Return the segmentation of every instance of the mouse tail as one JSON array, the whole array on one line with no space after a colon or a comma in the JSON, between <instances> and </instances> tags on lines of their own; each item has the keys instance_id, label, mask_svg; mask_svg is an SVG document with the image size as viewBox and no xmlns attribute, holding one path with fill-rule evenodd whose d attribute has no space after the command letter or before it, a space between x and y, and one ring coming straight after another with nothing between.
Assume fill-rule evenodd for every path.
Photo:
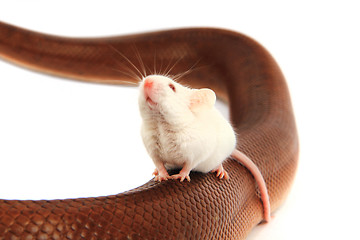
<instances>
[{"instance_id":1,"label":"mouse tail","mask_svg":"<svg viewBox=\"0 0 360 240\"><path fill-rule=\"evenodd\" d=\"M271 215L270 217L271 212L270 203L268 192L265 181L260 171L253 161L243 153L236 149L232 152L231 157L233 158L240 163L251 172L251 173L254 177L256 182L258 185L260 191L261 199L263 203L264 213L264 220L268 223L271 219Z\"/></svg>"}]
</instances>

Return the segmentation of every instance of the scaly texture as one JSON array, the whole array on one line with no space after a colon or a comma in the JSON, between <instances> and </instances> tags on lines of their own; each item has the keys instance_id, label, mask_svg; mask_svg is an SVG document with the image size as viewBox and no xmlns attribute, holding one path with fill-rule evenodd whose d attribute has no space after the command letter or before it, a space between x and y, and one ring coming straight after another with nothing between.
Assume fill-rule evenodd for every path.
<instances>
[{"instance_id":1,"label":"scaly texture","mask_svg":"<svg viewBox=\"0 0 360 240\"><path fill-rule=\"evenodd\" d=\"M277 64L266 50L255 41L241 34L229 31L216 29L182 29L116 37L80 39L57 37L29 31L0 22L0 57L28 68L64 77L99 83L124 84L138 81L131 74L136 71L129 62L131 62L143 72L160 72L174 75L192 70L181 78L181 83L195 88L206 87L213 89L217 95L228 102L230 106L231 121L238 134L238 149L248 155L261 170L268 188L272 211L276 210L284 200L289 190L296 171L298 156L298 138L288 91L284 78ZM263 219L263 208L254 179L246 169L233 160L226 160L224 167L229 172L230 180L220 181L212 174L191 173L191 182L168 181L159 183L151 181L133 190L113 196L104 197L41 201L0 200L0 238L5 239L244 239L251 229Z\"/></svg>"}]
</instances>

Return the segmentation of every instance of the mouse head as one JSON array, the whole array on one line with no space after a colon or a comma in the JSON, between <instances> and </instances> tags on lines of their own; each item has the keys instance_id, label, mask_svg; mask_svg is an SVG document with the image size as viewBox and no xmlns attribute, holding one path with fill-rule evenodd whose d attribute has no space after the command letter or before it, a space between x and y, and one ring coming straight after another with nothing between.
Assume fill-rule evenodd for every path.
<instances>
[{"instance_id":1,"label":"mouse head","mask_svg":"<svg viewBox=\"0 0 360 240\"><path fill-rule=\"evenodd\" d=\"M151 75L144 78L140 86L140 100L145 100L145 104L152 109L160 108L164 105L168 105L172 106L173 104L177 105L176 101L177 99L181 100L182 98L186 97L187 89L169 78L164 76L158 75Z\"/></svg>"},{"instance_id":2,"label":"mouse head","mask_svg":"<svg viewBox=\"0 0 360 240\"><path fill-rule=\"evenodd\" d=\"M160 113L166 117L178 118L181 119L188 116L205 109L212 108L216 100L216 95L211 89L190 89L178 83L167 77L159 75L150 75L143 79L140 85L140 91L139 100L140 112L154 113Z\"/></svg>"}]
</instances>

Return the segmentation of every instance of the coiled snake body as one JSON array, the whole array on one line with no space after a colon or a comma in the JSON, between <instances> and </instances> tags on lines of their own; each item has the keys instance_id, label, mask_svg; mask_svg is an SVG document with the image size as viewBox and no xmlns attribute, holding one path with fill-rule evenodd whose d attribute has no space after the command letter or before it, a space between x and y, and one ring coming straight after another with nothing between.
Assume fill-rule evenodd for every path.
<instances>
[{"instance_id":1,"label":"coiled snake body","mask_svg":"<svg viewBox=\"0 0 360 240\"><path fill-rule=\"evenodd\" d=\"M272 211L276 210L284 200L289 190L296 171L298 156L298 138L287 86L279 67L267 51L255 41L244 35L226 30L197 28L165 31L116 37L79 39L51 36L22 29L0 22L0 57L23 66L40 71L64 77L99 83L124 84L138 81L129 75L130 63L145 70L160 68L166 69L171 74L186 73L196 62L197 67L181 78L181 83L195 88L206 87L213 89L218 96L229 103L231 121L239 136L237 148L249 156L259 168L263 175L268 188ZM227 159L224 165L231 179L221 182L212 174L191 173L191 183L181 183L177 181L156 182L152 180L137 188L117 195L101 197L58 200L23 201L17 200L0 200L0 239L244 239L251 229L263 219L263 208L255 182L251 174L242 166L235 161Z\"/></svg>"}]
</instances>

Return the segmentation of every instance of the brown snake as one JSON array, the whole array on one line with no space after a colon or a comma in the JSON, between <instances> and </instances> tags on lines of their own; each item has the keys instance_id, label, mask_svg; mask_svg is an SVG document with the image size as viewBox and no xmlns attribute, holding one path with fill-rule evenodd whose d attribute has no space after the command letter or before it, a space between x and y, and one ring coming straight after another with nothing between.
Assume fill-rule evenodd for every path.
<instances>
[{"instance_id":1,"label":"brown snake","mask_svg":"<svg viewBox=\"0 0 360 240\"><path fill-rule=\"evenodd\" d=\"M129 76L130 62L140 69L153 69L173 65L172 68L166 67L170 74L189 73L181 77L181 83L195 88L206 87L214 89L218 96L229 103L231 121L239 136L237 148L249 156L259 168L263 175L268 188L272 212L276 210L285 199L290 188L296 172L298 157L298 138L290 98L285 80L277 64L268 52L259 44L247 36L226 30L197 28L193 29L183 29L105 38L89 38L85 39L57 37L29 31L0 22L0 57L28 68L64 77L91 82L117 84L135 83L139 80ZM242 166L233 160L226 160L224 167L229 172L230 180L220 181L212 174L191 173L191 182L168 181L159 183L152 180L137 188L117 195L101 197L58 200L0 200L0 239L244 239L252 228L263 220L263 208L255 182L251 174Z\"/></svg>"}]
</instances>

